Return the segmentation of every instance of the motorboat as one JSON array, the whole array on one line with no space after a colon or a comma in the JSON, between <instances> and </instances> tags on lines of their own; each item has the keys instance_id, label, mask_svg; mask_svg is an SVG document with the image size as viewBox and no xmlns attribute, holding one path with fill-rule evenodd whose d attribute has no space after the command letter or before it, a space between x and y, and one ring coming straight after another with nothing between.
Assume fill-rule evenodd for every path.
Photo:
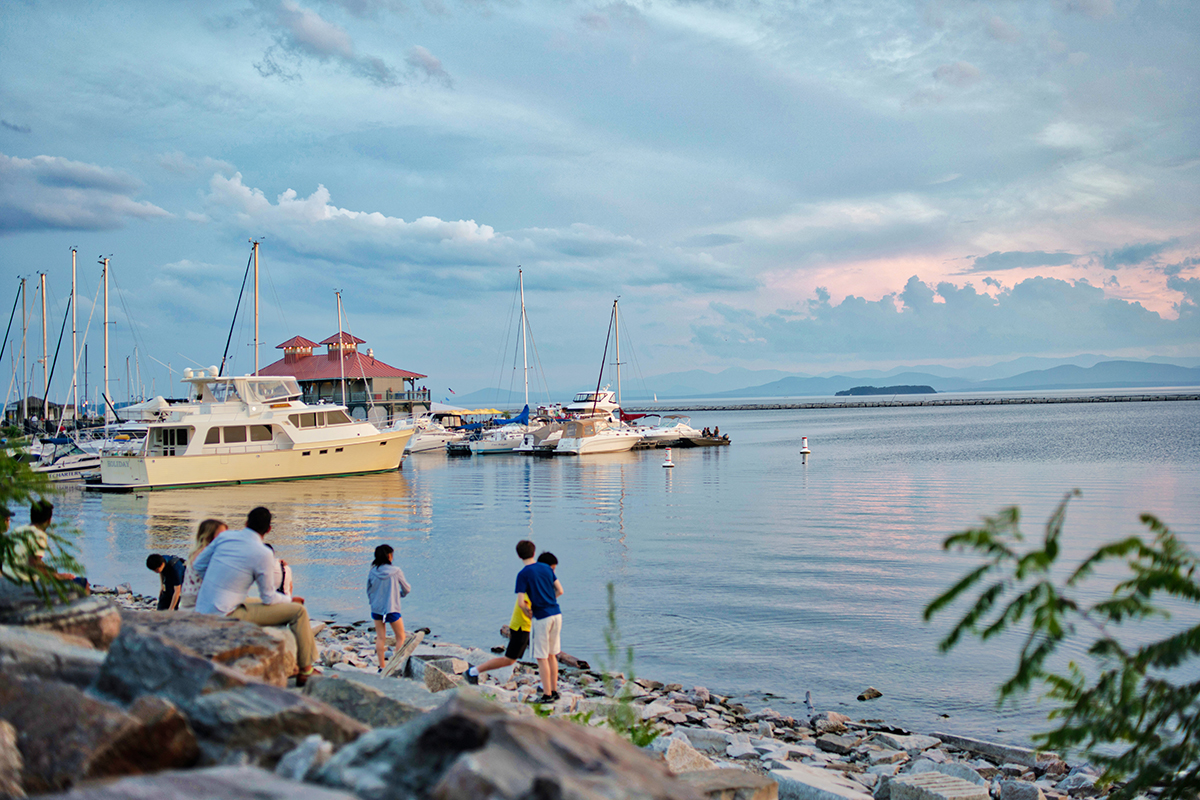
<instances>
[{"instance_id":1,"label":"motorboat","mask_svg":"<svg viewBox=\"0 0 1200 800\"><path fill-rule=\"evenodd\" d=\"M526 455L553 455L566 427L566 422L558 419L547 419L542 426L528 432L523 436L521 444L515 449L516 453Z\"/></svg>"},{"instance_id":2,"label":"motorboat","mask_svg":"<svg viewBox=\"0 0 1200 800\"><path fill-rule=\"evenodd\" d=\"M594 417L568 421L555 450L555 455L586 455L602 453L623 452L633 449L642 439L641 433L635 429L621 424L608 418Z\"/></svg>"},{"instance_id":3,"label":"motorboat","mask_svg":"<svg viewBox=\"0 0 1200 800\"><path fill-rule=\"evenodd\" d=\"M43 446L40 460L30 466L33 472L44 475L53 482L81 481L99 474L101 462L100 455L83 451L70 437L60 436L41 439Z\"/></svg>"},{"instance_id":4,"label":"motorboat","mask_svg":"<svg viewBox=\"0 0 1200 800\"><path fill-rule=\"evenodd\" d=\"M466 432L459 430L452 430L446 427L438 420L437 415L427 414L416 421L414 433L407 446L407 452L411 453L432 452L445 452L449 444L460 441L466 438Z\"/></svg>"},{"instance_id":5,"label":"motorboat","mask_svg":"<svg viewBox=\"0 0 1200 800\"><path fill-rule=\"evenodd\" d=\"M171 405L165 419L147 424L147 436L127 452L105 452L100 459L101 480L92 488L126 491L200 485L273 481L382 472L399 469L413 429L381 430L369 422L353 419L343 405L303 403L301 390L295 377L265 376L219 376L217 367L184 371L183 382L190 385L188 402Z\"/></svg>"},{"instance_id":6,"label":"motorboat","mask_svg":"<svg viewBox=\"0 0 1200 800\"><path fill-rule=\"evenodd\" d=\"M659 424L652 426L639 426L638 430L642 431L643 441L654 446L687 446L692 442L702 439L704 434L690 425L690 418L682 415L667 415L660 417Z\"/></svg>"},{"instance_id":7,"label":"motorboat","mask_svg":"<svg viewBox=\"0 0 1200 800\"><path fill-rule=\"evenodd\" d=\"M566 405L564 410L569 415L574 416L600 414L612 415L618 413L620 408L616 393L607 386L596 391L577 392L572 402Z\"/></svg>"}]
</instances>

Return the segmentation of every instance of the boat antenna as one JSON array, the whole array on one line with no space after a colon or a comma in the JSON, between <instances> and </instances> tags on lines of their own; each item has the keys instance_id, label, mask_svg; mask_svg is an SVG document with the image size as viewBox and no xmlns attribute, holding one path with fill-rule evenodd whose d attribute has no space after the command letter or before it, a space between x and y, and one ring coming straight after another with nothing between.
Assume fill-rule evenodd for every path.
<instances>
[{"instance_id":1,"label":"boat antenna","mask_svg":"<svg viewBox=\"0 0 1200 800\"><path fill-rule=\"evenodd\" d=\"M241 288L238 297L225 348L222 358L218 375L223 375L226 362L240 306L241 301L249 275L250 267L254 259L253 251L248 261Z\"/></svg>"},{"instance_id":2,"label":"boat antenna","mask_svg":"<svg viewBox=\"0 0 1200 800\"><path fill-rule=\"evenodd\" d=\"M335 291L337 302L338 325L337 342L339 357L340 376L342 405L346 406L347 402L346 393L344 359L344 335L342 329L342 312L341 293L340 289Z\"/></svg>"},{"instance_id":3,"label":"boat antenna","mask_svg":"<svg viewBox=\"0 0 1200 800\"><path fill-rule=\"evenodd\" d=\"M610 315L610 324L606 337L604 351L602 357L601 369L598 378L596 389L593 398L592 414L595 414L597 404L607 356L608 343L612 333L612 324L616 309L616 301L614 301L614 306L613 315Z\"/></svg>"}]
</instances>

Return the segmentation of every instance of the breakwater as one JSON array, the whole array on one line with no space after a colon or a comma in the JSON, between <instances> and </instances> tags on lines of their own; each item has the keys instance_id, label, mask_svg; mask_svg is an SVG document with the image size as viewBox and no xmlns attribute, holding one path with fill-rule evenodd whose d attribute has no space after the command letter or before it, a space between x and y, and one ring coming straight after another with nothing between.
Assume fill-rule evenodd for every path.
<instances>
[{"instance_id":1,"label":"breakwater","mask_svg":"<svg viewBox=\"0 0 1200 800\"><path fill-rule=\"evenodd\" d=\"M1016 397L923 397L919 399L887 399L788 401L779 402L670 404L663 402L653 405L628 405L624 410L634 413L745 411L812 409L969 406L996 405L1025 405L1186 401L1200 401L1200 392L1180 394L1158 393L1115 395L1042 396Z\"/></svg>"}]
</instances>

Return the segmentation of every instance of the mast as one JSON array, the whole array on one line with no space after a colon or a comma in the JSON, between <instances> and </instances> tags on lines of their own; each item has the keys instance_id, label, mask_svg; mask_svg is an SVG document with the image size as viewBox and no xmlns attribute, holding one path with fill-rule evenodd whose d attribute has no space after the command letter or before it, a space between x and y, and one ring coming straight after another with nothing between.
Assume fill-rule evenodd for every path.
<instances>
[{"instance_id":1,"label":"mast","mask_svg":"<svg viewBox=\"0 0 1200 800\"><path fill-rule=\"evenodd\" d=\"M27 347L27 298L26 293L27 287L26 278L21 278L22 316L22 345L20 389L22 396L22 419L23 423L28 420L28 404L27 381L26 377L27 371L26 351Z\"/></svg>"},{"instance_id":2,"label":"mast","mask_svg":"<svg viewBox=\"0 0 1200 800\"><path fill-rule=\"evenodd\" d=\"M259 263L258 258L259 246L259 242L255 240L251 240L253 249L254 267L254 375L258 376L259 370Z\"/></svg>"},{"instance_id":3,"label":"mast","mask_svg":"<svg viewBox=\"0 0 1200 800\"><path fill-rule=\"evenodd\" d=\"M45 272L39 272L39 286L41 298L41 320L43 347L41 362L43 369L43 387L42 411L43 425L48 418L47 400L48 396L49 365L48 356L46 314L45 279Z\"/></svg>"},{"instance_id":4,"label":"mast","mask_svg":"<svg viewBox=\"0 0 1200 800\"><path fill-rule=\"evenodd\" d=\"M521 331L523 351L524 400L527 407L529 403L528 390L527 336L527 322L523 286L523 272L519 267L519 278L521 309Z\"/></svg>"},{"instance_id":5,"label":"mast","mask_svg":"<svg viewBox=\"0 0 1200 800\"><path fill-rule=\"evenodd\" d=\"M614 324L615 350L615 358L618 406L622 405L620 368L621 364L620 358L619 339L619 324L618 307L619 297L614 302L613 314Z\"/></svg>"},{"instance_id":6,"label":"mast","mask_svg":"<svg viewBox=\"0 0 1200 800\"><path fill-rule=\"evenodd\" d=\"M99 261L102 265L103 295L103 385L102 396L104 421L107 426L109 419L109 394L108 390L109 378L109 363L108 359L109 345L108 294L108 277L109 257L102 257Z\"/></svg>"},{"instance_id":7,"label":"mast","mask_svg":"<svg viewBox=\"0 0 1200 800\"><path fill-rule=\"evenodd\" d=\"M79 428L79 409L77 373L78 365L77 340L76 282L76 271L77 249L72 246L72 273L71 296L72 322L72 360L73 368L71 392L73 407L74 427Z\"/></svg>"},{"instance_id":8,"label":"mast","mask_svg":"<svg viewBox=\"0 0 1200 800\"><path fill-rule=\"evenodd\" d=\"M335 290L337 301L338 326L337 343L339 358L340 378L342 405L346 407L347 401L345 379L344 354L344 336L342 330L342 309L341 294L340 290Z\"/></svg>"}]
</instances>

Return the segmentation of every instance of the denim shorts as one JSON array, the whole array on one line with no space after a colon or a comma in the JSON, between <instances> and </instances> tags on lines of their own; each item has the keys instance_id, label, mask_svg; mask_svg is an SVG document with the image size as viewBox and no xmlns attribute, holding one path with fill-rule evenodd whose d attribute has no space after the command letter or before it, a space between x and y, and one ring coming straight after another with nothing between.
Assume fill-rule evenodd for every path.
<instances>
[{"instance_id":1,"label":"denim shorts","mask_svg":"<svg viewBox=\"0 0 1200 800\"><path fill-rule=\"evenodd\" d=\"M391 623L401 619L401 613L397 612L389 612L386 616L374 613L370 614L373 620L384 621L387 623Z\"/></svg>"}]
</instances>

